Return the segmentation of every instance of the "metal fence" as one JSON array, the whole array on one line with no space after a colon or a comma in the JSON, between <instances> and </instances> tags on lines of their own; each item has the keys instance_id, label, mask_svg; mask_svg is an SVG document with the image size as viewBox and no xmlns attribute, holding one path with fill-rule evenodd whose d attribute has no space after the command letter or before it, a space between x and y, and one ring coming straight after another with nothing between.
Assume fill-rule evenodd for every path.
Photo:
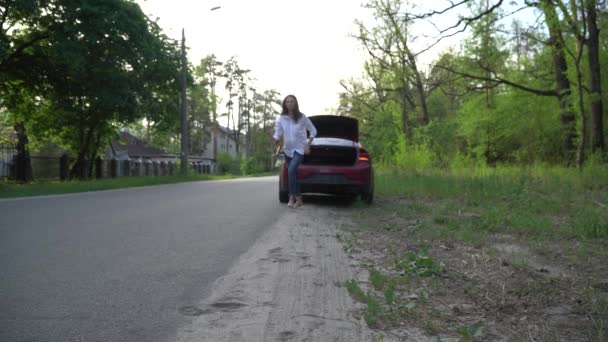
<instances>
[{"instance_id":1,"label":"metal fence","mask_svg":"<svg viewBox=\"0 0 608 342\"><path fill-rule=\"evenodd\" d=\"M15 170L14 165L15 157L17 153L16 145L9 143L0 143L0 180L11 180L15 179Z\"/></svg>"},{"instance_id":2,"label":"metal fence","mask_svg":"<svg viewBox=\"0 0 608 342\"><path fill-rule=\"evenodd\" d=\"M85 168L85 174L81 179L92 178L100 179L135 176L166 176L179 174L179 165L176 161L142 160L118 160L114 159L106 160L98 158L92 162L87 162ZM66 180L71 179L70 166L75 160L66 155L60 157L54 156L29 156L32 167L32 175L34 180ZM0 143L0 181L15 181L17 177L17 169L16 165L17 153L16 145L9 143ZM211 174L215 172L215 165L208 161L189 161L189 173L200 174ZM89 176L89 171L93 172Z\"/></svg>"}]
</instances>

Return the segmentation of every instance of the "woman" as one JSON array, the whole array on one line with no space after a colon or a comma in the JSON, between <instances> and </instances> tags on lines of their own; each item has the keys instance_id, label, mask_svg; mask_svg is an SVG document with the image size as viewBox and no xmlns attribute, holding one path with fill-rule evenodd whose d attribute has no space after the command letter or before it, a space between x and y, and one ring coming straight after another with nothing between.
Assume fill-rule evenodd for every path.
<instances>
[{"instance_id":1,"label":"woman","mask_svg":"<svg viewBox=\"0 0 608 342\"><path fill-rule=\"evenodd\" d=\"M316 129L310 120L304 114L299 111L299 106L295 95L287 95L282 103L282 112L276 122L275 131L273 138L273 144L274 150L279 143L279 140L282 136L284 141L283 149L288 166L288 186L289 198L288 207L292 208L296 208L303 205L299 184L297 181L297 169L304 157L305 151L309 149L312 142L317 133ZM310 133L307 140L307 129Z\"/></svg>"}]
</instances>

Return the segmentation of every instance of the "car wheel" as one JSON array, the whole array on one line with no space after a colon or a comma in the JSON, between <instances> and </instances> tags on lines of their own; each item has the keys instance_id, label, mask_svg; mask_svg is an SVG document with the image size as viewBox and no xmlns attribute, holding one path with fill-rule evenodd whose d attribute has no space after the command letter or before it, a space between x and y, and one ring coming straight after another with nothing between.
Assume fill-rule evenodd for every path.
<instances>
[{"instance_id":1,"label":"car wheel","mask_svg":"<svg viewBox=\"0 0 608 342\"><path fill-rule=\"evenodd\" d=\"M360 197L362 201L366 203L367 204L372 204L373 200L373 192L369 193L368 192L364 193L361 193Z\"/></svg>"},{"instance_id":2,"label":"car wheel","mask_svg":"<svg viewBox=\"0 0 608 342\"><path fill-rule=\"evenodd\" d=\"M282 203L287 203L288 201L288 195L287 191L283 191L279 190L279 201Z\"/></svg>"},{"instance_id":3,"label":"car wheel","mask_svg":"<svg viewBox=\"0 0 608 342\"><path fill-rule=\"evenodd\" d=\"M360 199L367 204L372 204L374 196L374 185L373 178L372 176L372 181L370 185L368 190L360 194Z\"/></svg>"}]
</instances>

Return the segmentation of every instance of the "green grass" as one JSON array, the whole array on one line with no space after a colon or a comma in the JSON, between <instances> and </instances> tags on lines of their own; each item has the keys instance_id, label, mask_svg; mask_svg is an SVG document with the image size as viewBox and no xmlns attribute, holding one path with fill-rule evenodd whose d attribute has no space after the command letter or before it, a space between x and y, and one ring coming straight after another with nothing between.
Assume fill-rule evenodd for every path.
<instances>
[{"instance_id":1,"label":"green grass","mask_svg":"<svg viewBox=\"0 0 608 342\"><path fill-rule=\"evenodd\" d=\"M404 219L417 218L421 220L417 233L424 239L457 239L472 245L481 245L488 233L503 233L524 235L533 239L543 239L547 237L586 239L608 239L608 166L593 166L580 171L576 169L532 167L526 169L503 167L454 170L450 171L433 169L428 171L378 170L375 180L377 194L392 199L406 199L391 209Z\"/></svg>"},{"instance_id":2,"label":"green grass","mask_svg":"<svg viewBox=\"0 0 608 342\"><path fill-rule=\"evenodd\" d=\"M573 274L593 273L594 278L604 279L605 242L608 237L608 165L588 167L582 171L574 169L533 167L525 169L510 168L455 170L377 170L375 180L377 200L374 205L356 208L349 212L357 225L343 230L352 231L363 240L349 240L349 245L355 244L358 250L365 250L367 242L374 251L387 251L376 269L370 268L371 262L365 264L369 271L369 282L363 290L353 280L350 293L365 304L364 319L370 326L383 328L414 324L430 335L448 334L450 341L484 341L484 327L480 322L459 320L451 310L437 309L437 305L454 295L484 301L483 294L488 301L483 304L494 308L501 293L488 297L487 284L474 278L458 281L461 270L457 258L467 260L466 255L482 256L481 262L474 272L484 272L509 266L515 276L510 286L503 289L502 296L544 308L549 303L561 303L565 298L562 292L569 284L554 276L540 277L534 272L536 260L531 253L515 252L506 258L491 248L498 242L521 244L545 259L566 265ZM605 341L608 323L603 314L608 306L601 290L583 284L573 288L583 311L594 321L589 335L590 341ZM581 288L588 288L587 298L577 295ZM490 263L482 251L493 255ZM501 259L508 259L508 263L496 263ZM490 248L472 249L468 246ZM459 289L448 286L452 282ZM547 340L556 340L551 334Z\"/></svg>"},{"instance_id":3,"label":"green grass","mask_svg":"<svg viewBox=\"0 0 608 342\"><path fill-rule=\"evenodd\" d=\"M0 198L8 198L73 193L95 191L157 185L206 180L229 179L238 177L233 175L216 175L194 174L185 177L179 176L147 177L125 177L121 178L83 181L68 181L64 182L56 181L46 181L34 182L27 184L0 183Z\"/></svg>"},{"instance_id":4,"label":"green grass","mask_svg":"<svg viewBox=\"0 0 608 342\"><path fill-rule=\"evenodd\" d=\"M367 303L367 302L369 298L368 296L359 285L357 281L353 279L346 281L343 285L347 290L352 297L356 300L363 303Z\"/></svg>"}]
</instances>

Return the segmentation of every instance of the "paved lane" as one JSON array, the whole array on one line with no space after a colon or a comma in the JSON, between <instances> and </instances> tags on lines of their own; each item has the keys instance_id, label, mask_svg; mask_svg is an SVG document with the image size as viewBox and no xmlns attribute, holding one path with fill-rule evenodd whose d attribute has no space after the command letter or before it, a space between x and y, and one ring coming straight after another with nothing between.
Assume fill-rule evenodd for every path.
<instances>
[{"instance_id":1,"label":"paved lane","mask_svg":"<svg viewBox=\"0 0 608 342\"><path fill-rule=\"evenodd\" d=\"M248 249L259 235L276 220L283 210L278 202L276 176L222 181L210 181L90 193L0 201L0 341L161 341L192 318L179 313L178 308L197 303L207 295L211 283L226 272L236 258Z\"/></svg>"}]
</instances>

